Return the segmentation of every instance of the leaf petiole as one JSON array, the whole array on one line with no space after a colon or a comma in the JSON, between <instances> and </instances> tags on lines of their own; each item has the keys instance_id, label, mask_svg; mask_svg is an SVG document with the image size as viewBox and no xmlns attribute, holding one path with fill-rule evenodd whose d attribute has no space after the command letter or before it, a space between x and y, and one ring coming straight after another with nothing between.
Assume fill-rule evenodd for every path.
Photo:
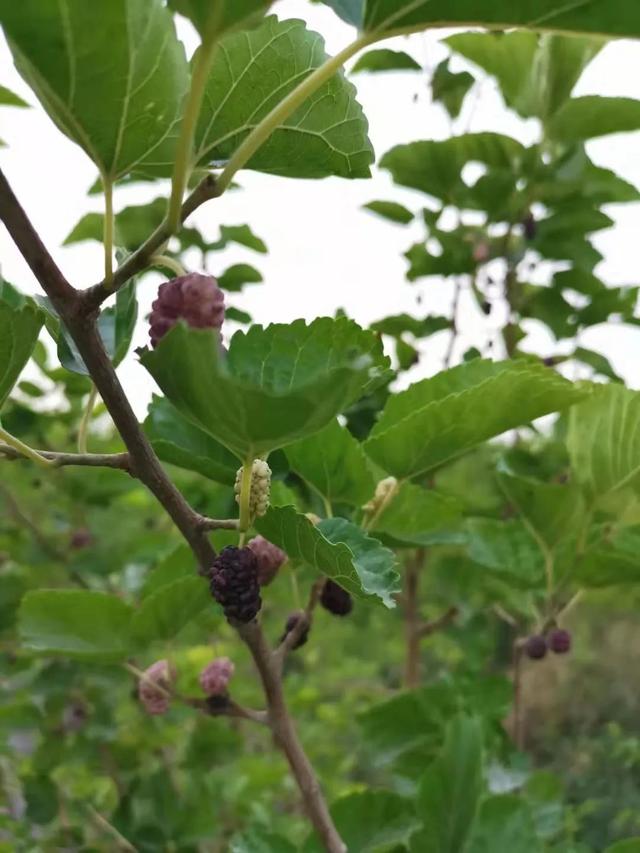
<instances>
[{"instance_id":1,"label":"leaf petiole","mask_svg":"<svg viewBox=\"0 0 640 853\"><path fill-rule=\"evenodd\" d=\"M55 463L47 459L35 450L24 443L7 431L0 427L0 439L7 445L13 448L19 452L25 457L30 459L43 467L51 468L55 467Z\"/></svg>"}]
</instances>

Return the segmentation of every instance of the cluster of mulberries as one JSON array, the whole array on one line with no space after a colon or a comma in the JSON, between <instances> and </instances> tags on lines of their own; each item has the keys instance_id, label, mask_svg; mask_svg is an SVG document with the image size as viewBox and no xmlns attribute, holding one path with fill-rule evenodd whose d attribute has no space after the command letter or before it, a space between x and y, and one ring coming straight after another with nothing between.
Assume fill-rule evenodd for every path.
<instances>
[{"instance_id":1,"label":"cluster of mulberries","mask_svg":"<svg viewBox=\"0 0 640 853\"><path fill-rule=\"evenodd\" d=\"M320 597L320 604L329 612L337 616L346 616L353 610L353 600L349 592L345 590L331 579L327 579L324 583Z\"/></svg>"},{"instance_id":2,"label":"cluster of mulberries","mask_svg":"<svg viewBox=\"0 0 640 853\"><path fill-rule=\"evenodd\" d=\"M150 715L160 715L166 712L170 703L168 694L175 679L175 672L167 660L163 659L157 661L144 671L143 677L138 681L138 696L141 703Z\"/></svg>"},{"instance_id":3,"label":"cluster of mulberries","mask_svg":"<svg viewBox=\"0 0 640 853\"><path fill-rule=\"evenodd\" d=\"M152 310L149 318L151 343L154 348L163 336L182 318L190 327L221 329L224 319L224 295L214 276L191 273L166 282L159 287L157 297L152 304Z\"/></svg>"},{"instance_id":4,"label":"cluster of mulberries","mask_svg":"<svg viewBox=\"0 0 640 853\"><path fill-rule=\"evenodd\" d=\"M258 581L260 586L266 586L271 583L276 576L280 568L287 560L287 554L275 545L263 537L259 535L252 539L247 543L247 547L255 554L258 564Z\"/></svg>"},{"instance_id":5,"label":"cluster of mulberries","mask_svg":"<svg viewBox=\"0 0 640 853\"><path fill-rule=\"evenodd\" d=\"M210 662L200 674L199 680L202 690L209 696L218 696L226 694L229 682L234 672L235 667L232 661L227 657L219 657Z\"/></svg>"},{"instance_id":6,"label":"cluster of mulberries","mask_svg":"<svg viewBox=\"0 0 640 853\"><path fill-rule=\"evenodd\" d=\"M548 651L558 654L565 654L569 652L571 648L571 633L564 629L556 628L545 634L534 634L527 638L524 645L524 651L529 658L535 660L539 660L545 657Z\"/></svg>"},{"instance_id":7,"label":"cluster of mulberries","mask_svg":"<svg viewBox=\"0 0 640 853\"><path fill-rule=\"evenodd\" d=\"M253 620L261 608L260 588L258 580L258 560L251 549L228 546L221 551L214 561L210 575L210 587L213 597L221 605L228 620L247 623Z\"/></svg>"}]
</instances>

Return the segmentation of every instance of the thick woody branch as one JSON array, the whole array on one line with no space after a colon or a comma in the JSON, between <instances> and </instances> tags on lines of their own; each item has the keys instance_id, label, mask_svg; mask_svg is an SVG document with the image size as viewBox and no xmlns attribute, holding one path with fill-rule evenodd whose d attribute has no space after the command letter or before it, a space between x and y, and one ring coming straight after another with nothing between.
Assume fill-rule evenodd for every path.
<instances>
[{"instance_id":1,"label":"thick woody branch","mask_svg":"<svg viewBox=\"0 0 640 853\"><path fill-rule=\"evenodd\" d=\"M172 231L168 224L166 219L135 252L131 254L115 272L109 286L104 281L82 292L81 296L83 313L90 313L95 310L110 296L134 276L150 266L154 255L156 256L172 235ZM182 205L180 221L184 222L197 208L207 201L216 197L220 194L214 175L207 175L196 187Z\"/></svg>"},{"instance_id":2,"label":"thick woody branch","mask_svg":"<svg viewBox=\"0 0 640 853\"><path fill-rule=\"evenodd\" d=\"M331 817L318 780L300 742L293 721L290 716L285 701L279 663L269 645L259 624L255 622L236 625L238 632L250 650L262 682L267 701L269 723L273 733L275 742L284 753L301 792L306 812L324 846L327 853L347 853L347 848L339 835Z\"/></svg>"},{"instance_id":3,"label":"thick woody branch","mask_svg":"<svg viewBox=\"0 0 640 853\"><path fill-rule=\"evenodd\" d=\"M43 244L30 221L22 209L3 173L0 170L0 216L15 243L55 307L70 333L128 451L131 472L152 492L168 513L191 547L198 559L202 571L206 571L213 561L215 553L204 531L197 524L197 515L167 476L140 426L113 368L96 327L95 316L89 316L82 310L82 301L77 291L68 283Z\"/></svg>"},{"instance_id":4,"label":"thick woody branch","mask_svg":"<svg viewBox=\"0 0 640 853\"><path fill-rule=\"evenodd\" d=\"M37 450L38 454L51 462L53 467L83 466L88 467L104 467L126 471L130 470L128 453L106 454L88 454L56 452ZM8 445L0 443L0 455L9 461L28 459L20 451Z\"/></svg>"}]
</instances>

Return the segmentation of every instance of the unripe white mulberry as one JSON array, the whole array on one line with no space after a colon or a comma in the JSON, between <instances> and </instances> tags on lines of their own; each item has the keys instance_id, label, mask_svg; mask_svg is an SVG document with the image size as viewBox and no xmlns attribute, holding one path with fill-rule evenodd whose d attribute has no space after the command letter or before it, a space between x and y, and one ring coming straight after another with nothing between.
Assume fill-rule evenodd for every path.
<instances>
[{"instance_id":1,"label":"unripe white mulberry","mask_svg":"<svg viewBox=\"0 0 640 853\"><path fill-rule=\"evenodd\" d=\"M397 478L390 476L381 480L377 483L374 495L372 499L362 507L366 512L376 512L390 497L393 492L397 489L398 483Z\"/></svg>"},{"instance_id":2,"label":"unripe white mulberry","mask_svg":"<svg viewBox=\"0 0 640 853\"><path fill-rule=\"evenodd\" d=\"M264 516L269 506L271 481L271 470L266 461L259 459L254 460L252 468L249 507L250 517L253 518ZM236 502L240 504L240 498L243 468L241 468L237 471L234 489L236 497Z\"/></svg>"}]
</instances>

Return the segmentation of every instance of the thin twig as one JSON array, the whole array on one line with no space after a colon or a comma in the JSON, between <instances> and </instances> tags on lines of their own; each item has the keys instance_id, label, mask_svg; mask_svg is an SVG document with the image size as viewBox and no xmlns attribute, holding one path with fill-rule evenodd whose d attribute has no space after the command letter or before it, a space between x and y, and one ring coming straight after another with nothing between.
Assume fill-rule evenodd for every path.
<instances>
[{"instance_id":1,"label":"thin twig","mask_svg":"<svg viewBox=\"0 0 640 853\"><path fill-rule=\"evenodd\" d=\"M298 618L292 629L287 633L278 647L274 652L274 658L281 671L286 656L293 650L304 633L310 629L313 616L313 612L319 600L325 581L324 579L319 579L312 585L308 601L304 610L300 610L297 614Z\"/></svg>"},{"instance_id":2,"label":"thin twig","mask_svg":"<svg viewBox=\"0 0 640 853\"><path fill-rule=\"evenodd\" d=\"M51 463L50 468L74 466L97 467L104 467L129 471L129 453L106 454L57 452L38 450L38 454ZM0 456L9 461L29 459L14 447L0 443Z\"/></svg>"},{"instance_id":3,"label":"thin twig","mask_svg":"<svg viewBox=\"0 0 640 853\"><path fill-rule=\"evenodd\" d=\"M165 220L149 237L146 241L121 264L115 272L110 287L104 281L82 292L81 297L82 306L81 310L84 315L89 314L96 310L110 295L121 287L135 275L141 272L149 266L152 256L156 255L172 236L171 230ZM183 203L181 211L181 222L185 221L197 208L207 201L217 197L221 194L214 175L209 174L201 181Z\"/></svg>"},{"instance_id":4,"label":"thin twig","mask_svg":"<svg viewBox=\"0 0 640 853\"><path fill-rule=\"evenodd\" d=\"M261 725L269 726L268 712L248 708L237 703L228 696L214 696L207 699L195 698L187 698L183 700L186 704L196 709L209 716L224 716L248 720Z\"/></svg>"},{"instance_id":5,"label":"thin twig","mask_svg":"<svg viewBox=\"0 0 640 853\"><path fill-rule=\"evenodd\" d=\"M448 369L451 365L455 346L458 336L459 329L458 326L458 314L461 291L462 291L462 278L456 278L454 286L454 292L451 309L451 332L446 352L444 357L443 364L444 369Z\"/></svg>"},{"instance_id":6,"label":"thin twig","mask_svg":"<svg viewBox=\"0 0 640 853\"><path fill-rule=\"evenodd\" d=\"M418 688L420 681L420 645L419 622L419 581L421 572L424 566L426 553L424 548L418 550L408 561L405 567L403 591L405 633L406 645L405 652L404 685L410 689Z\"/></svg>"},{"instance_id":7,"label":"thin twig","mask_svg":"<svg viewBox=\"0 0 640 853\"><path fill-rule=\"evenodd\" d=\"M107 819L90 804L85 804L88 812L95 823L117 843L119 849L131 853L138 853L137 848L130 843Z\"/></svg>"},{"instance_id":8,"label":"thin twig","mask_svg":"<svg viewBox=\"0 0 640 853\"><path fill-rule=\"evenodd\" d=\"M418 627L418 636L421 638L431 635L434 633L447 627L457 618L459 611L457 607L452 606L439 617L431 621L424 623Z\"/></svg>"},{"instance_id":9,"label":"thin twig","mask_svg":"<svg viewBox=\"0 0 640 853\"><path fill-rule=\"evenodd\" d=\"M516 638L513 645L513 737L516 747L521 750L523 747L523 730L522 707L522 663L524 647L524 642L522 638Z\"/></svg>"},{"instance_id":10,"label":"thin twig","mask_svg":"<svg viewBox=\"0 0 640 853\"><path fill-rule=\"evenodd\" d=\"M239 519L215 519L200 515L195 518L195 523L200 529L205 531L220 530L237 530L239 527Z\"/></svg>"}]
</instances>

